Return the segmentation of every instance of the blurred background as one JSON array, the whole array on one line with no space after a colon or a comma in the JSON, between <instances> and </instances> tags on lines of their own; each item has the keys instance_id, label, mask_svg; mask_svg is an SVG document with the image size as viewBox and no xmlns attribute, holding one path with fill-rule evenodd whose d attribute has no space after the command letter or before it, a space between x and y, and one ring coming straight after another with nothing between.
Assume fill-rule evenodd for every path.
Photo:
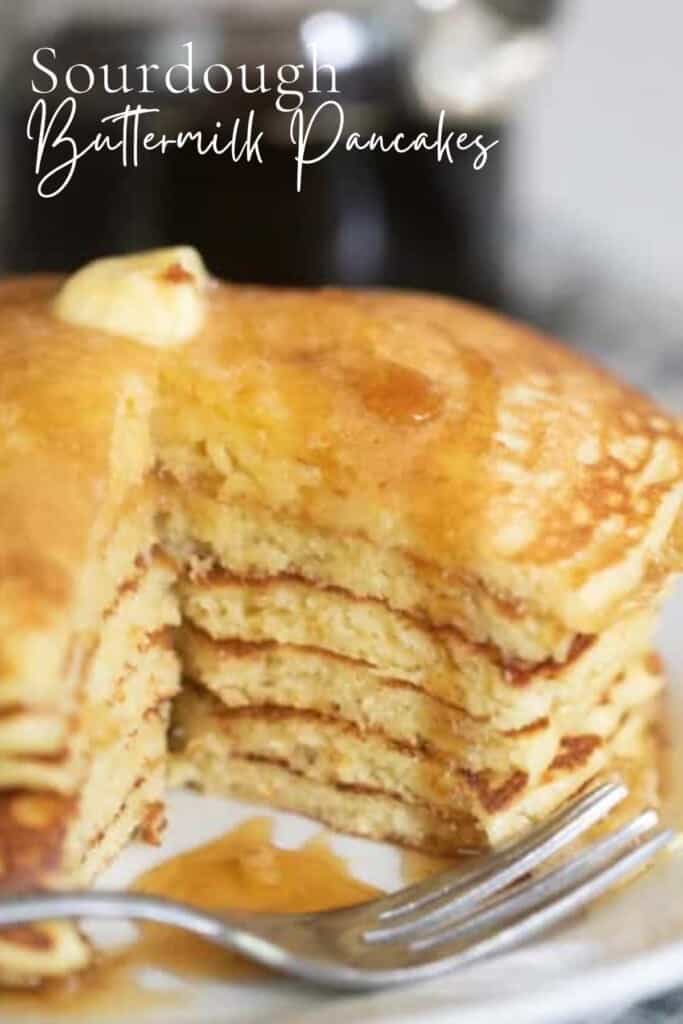
<instances>
[{"instance_id":1,"label":"blurred background","mask_svg":"<svg viewBox=\"0 0 683 1024\"><path fill-rule=\"evenodd\" d=\"M679 0L599 0L327 0L182 0L0 0L0 162L3 184L0 200L0 267L3 271L68 270L97 255L180 241L198 245L214 272L234 280L292 284L333 283L417 287L458 294L520 315L588 350L671 405L683 409L683 325L678 284L683 216L683 141L678 127L683 71L679 50L683 11ZM314 43L320 60L335 64L349 131L433 131L439 111L445 109L449 128L500 139L483 170L474 173L468 153L451 165L437 162L431 153L403 155L336 152L307 171L304 191L296 194L291 154L271 113L273 100L239 94L153 97L162 110L158 127L171 133L225 123L254 106L266 135L263 166L183 153L145 156L142 167L125 170L115 155L86 158L64 195L48 200L38 198L26 123L33 102L31 54L38 46L55 46L62 70L71 64L175 63L191 38L199 70L214 62L276 65L303 60ZM124 100L98 89L79 99L78 133L83 141L95 136L101 117L120 109Z\"/></svg>"}]
</instances>

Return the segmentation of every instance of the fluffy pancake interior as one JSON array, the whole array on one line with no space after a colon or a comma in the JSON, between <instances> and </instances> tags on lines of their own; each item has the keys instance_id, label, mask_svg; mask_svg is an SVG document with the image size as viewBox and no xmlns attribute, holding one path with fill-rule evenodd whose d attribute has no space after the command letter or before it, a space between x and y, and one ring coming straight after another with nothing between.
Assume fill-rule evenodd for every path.
<instances>
[{"instance_id":1,"label":"fluffy pancake interior","mask_svg":"<svg viewBox=\"0 0 683 1024\"><path fill-rule=\"evenodd\" d=\"M186 625L180 634L185 674L207 686L228 708L270 711L293 710L312 712L324 719L336 719L353 725L362 733L382 733L412 750L440 753L471 772L490 770L500 773L522 770L536 780L556 756L563 736L593 731L591 723L621 703L626 707L648 697L659 684L659 677L637 665L625 675L599 677L601 685L560 700L550 716L532 718L521 728L501 731L491 719L474 717L454 704L435 698L412 683L385 676L370 665L314 648L277 644L214 640L205 633ZM545 682L546 688L557 684Z\"/></svg>"},{"instance_id":2,"label":"fluffy pancake interior","mask_svg":"<svg viewBox=\"0 0 683 1024\"><path fill-rule=\"evenodd\" d=\"M606 736L566 737L563 749L537 785L529 787L523 772L498 780L485 776L460 776L454 765L440 764L414 753L410 756L364 736L363 741L335 723L312 722L303 716L243 715L225 708L217 699L198 689L184 688L175 711L180 746L171 777L215 792L235 795L318 817L334 828L372 837L379 835L402 844L452 854L503 842L531 822L542 818L618 758L640 773L642 759L650 750L651 725L657 713L657 700L650 699L625 713Z\"/></svg>"},{"instance_id":3,"label":"fluffy pancake interior","mask_svg":"<svg viewBox=\"0 0 683 1024\"><path fill-rule=\"evenodd\" d=\"M488 719L499 731L523 729L538 720L560 713L566 705L591 703L623 666L649 648L654 622L652 613L635 613L600 636L581 642L563 664L545 662L531 668L504 665L489 649L468 642L453 630L432 628L430 623L408 617L377 601L357 598L350 594L289 579L240 579L219 574L181 583L182 610L186 619L213 640L237 640L250 644L276 643L316 651L325 651L365 667L373 675L406 682L477 719Z\"/></svg>"}]
</instances>

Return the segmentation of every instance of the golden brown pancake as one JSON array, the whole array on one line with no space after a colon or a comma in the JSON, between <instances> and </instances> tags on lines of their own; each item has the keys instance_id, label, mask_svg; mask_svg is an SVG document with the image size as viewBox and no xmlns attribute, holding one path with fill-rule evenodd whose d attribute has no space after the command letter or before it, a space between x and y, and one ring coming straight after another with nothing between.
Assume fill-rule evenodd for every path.
<instances>
[{"instance_id":1,"label":"golden brown pancake","mask_svg":"<svg viewBox=\"0 0 683 1024\"><path fill-rule=\"evenodd\" d=\"M542 817L598 774L616 767L638 774L650 766L661 671L650 653L656 613L682 560L683 432L680 425L643 397L532 330L463 303L431 296L379 292L291 291L212 284L191 309L193 332L180 323L195 271L173 262L159 278L144 279L153 299L121 314L128 287L106 305L105 331L85 315L64 320L61 279L29 278L0 284L0 886L5 892L88 882L135 833L158 838L170 719L175 702L172 774L208 790L230 793L313 815L338 828L443 853L494 845ZM0 980L22 985L87 963L88 947L70 925L47 925L0 935ZM131 336L130 324L145 314L153 333L180 317L173 345L161 349Z\"/></svg>"}]
</instances>

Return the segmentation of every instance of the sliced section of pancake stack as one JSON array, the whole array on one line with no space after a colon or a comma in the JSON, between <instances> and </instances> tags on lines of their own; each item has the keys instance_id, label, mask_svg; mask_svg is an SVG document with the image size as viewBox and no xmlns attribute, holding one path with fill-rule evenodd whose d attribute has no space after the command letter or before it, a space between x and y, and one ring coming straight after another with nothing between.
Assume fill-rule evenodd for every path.
<instances>
[{"instance_id":1,"label":"sliced section of pancake stack","mask_svg":"<svg viewBox=\"0 0 683 1024\"><path fill-rule=\"evenodd\" d=\"M548 812L625 753L652 776L651 744L662 674L651 650L656 611L668 584L674 556L671 537L681 504L680 433L639 398L529 332L463 307L425 297L349 295L282 296L256 290L223 292L223 329L203 338L164 374L155 434L168 497L163 537L181 567L181 653L189 685L177 703L175 741L186 771L199 785L315 815L337 828L447 853L497 844Z\"/></svg>"},{"instance_id":2,"label":"sliced section of pancake stack","mask_svg":"<svg viewBox=\"0 0 683 1024\"><path fill-rule=\"evenodd\" d=\"M176 742L197 769L196 780L213 790L261 800L317 817L336 828L446 853L496 844L549 811L610 763L619 748L637 760L644 754L662 680L658 661L650 652L653 614L636 611L595 638L580 638L563 663L505 666L495 649L465 640L458 630L393 609L380 600L294 577L242 579L223 570L183 579L181 649L185 674L197 685L185 688L175 708Z\"/></svg>"},{"instance_id":3,"label":"sliced section of pancake stack","mask_svg":"<svg viewBox=\"0 0 683 1024\"><path fill-rule=\"evenodd\" d=\"M416 295L278 291L204 284L197 255L177 250L89 267L70 281L32 279L0 285L0 892L84 884L135 834L154 842L161 829L170 713L174 775L205 788L300 811L344 830L444 854L496 845L538 819L603 771L624 771L644 803L654 799L660 666L650 649L656 612L683 557L683 432L679 423L607 376L522 327L456 302ZM48 925L0 933L0 982L30 983L86 964L89 948L70 925ZM175 698L182 669L188 682Z\"/></svg>"}]
</instances>

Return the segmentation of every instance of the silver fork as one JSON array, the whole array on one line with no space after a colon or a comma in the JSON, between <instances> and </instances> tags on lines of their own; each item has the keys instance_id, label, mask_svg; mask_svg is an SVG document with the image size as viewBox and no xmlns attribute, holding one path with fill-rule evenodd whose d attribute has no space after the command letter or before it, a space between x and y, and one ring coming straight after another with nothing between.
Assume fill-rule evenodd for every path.
<instances>
[{"instance_id":1,"label":"silver fork","mask_svg":"<svg viewBox=\"0 0 683 1024\"><path fill-rule=\"evenodd\" d=\"M0 901L0 927L61 918L113 918L152 921L184 929L281 972L323 986L339 989L368 990L432 978L517 946L580 909L646 863L673 840L674 832L657 827L658 815L648 809L555 868L524 878L606 815L627 795L627 788L619 781L604 783L579 798L506 849L475 859L469 871L451 870L400 891L351 908L315 913L204 912L188 905L133 892L78 891L32 894Z\"/></svg>"}]
</instances>

